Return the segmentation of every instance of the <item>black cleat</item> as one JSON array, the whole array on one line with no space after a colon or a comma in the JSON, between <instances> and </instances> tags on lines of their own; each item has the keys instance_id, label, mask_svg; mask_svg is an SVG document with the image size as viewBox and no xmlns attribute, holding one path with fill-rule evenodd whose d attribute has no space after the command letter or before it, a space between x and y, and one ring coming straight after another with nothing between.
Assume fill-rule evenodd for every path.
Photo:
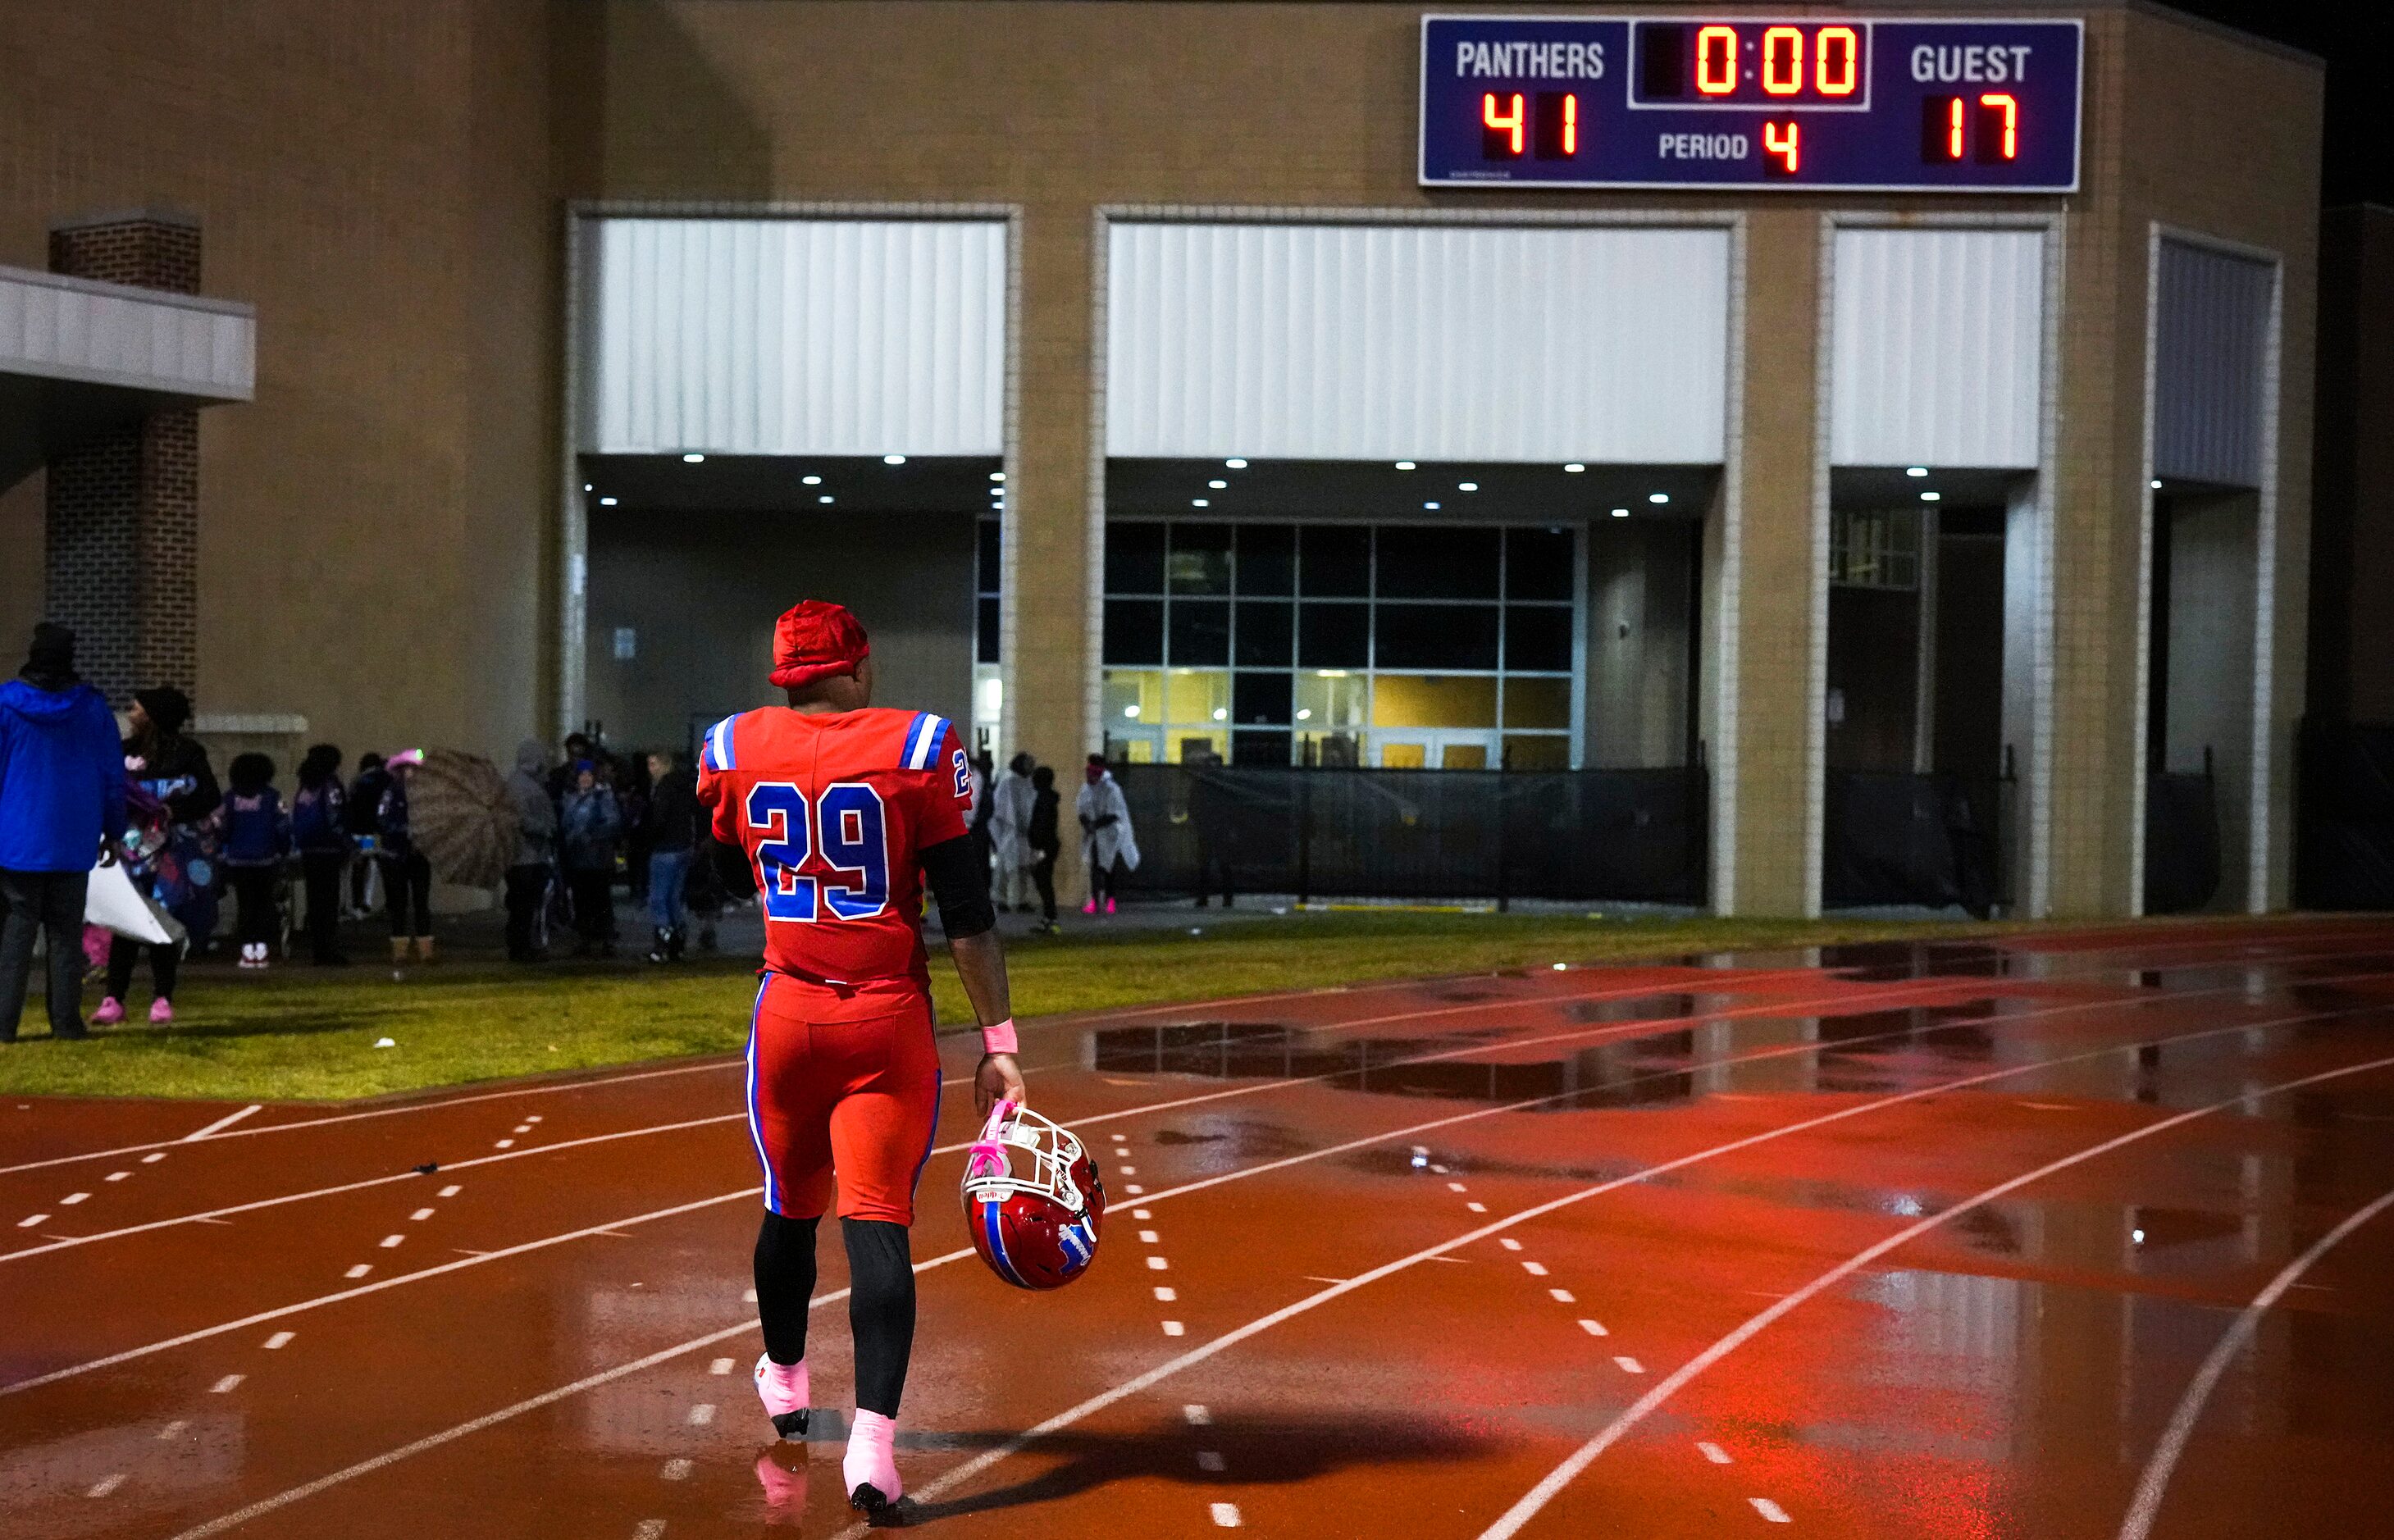
<instances>
[{"instance_id":1,"label":"black cleat","mask_svg":"<svg viewBox=\"0 0 2394 1540\"><path fill-rule=\"evenodd\" d=\"M849 1504L852 1508L864 1514L869 1527L904 1527L913 1510L913 1505L902 1498L893 1503L884 1496L879 1488L869 1481L859 1485L849 1495Z\"/></svg>"},{"instance_id":2,"label":"black cleat","mask_svg":"<svg viewBox=\"0 0 2394 1540\"><path fill-rule=\"evenodd\" d=\"M801 1408L792 1412L770 1415L770 1420L778 1435L786 1441L802 1439L807 1432L810 1409Z\"/></svg>"}]
</instances>

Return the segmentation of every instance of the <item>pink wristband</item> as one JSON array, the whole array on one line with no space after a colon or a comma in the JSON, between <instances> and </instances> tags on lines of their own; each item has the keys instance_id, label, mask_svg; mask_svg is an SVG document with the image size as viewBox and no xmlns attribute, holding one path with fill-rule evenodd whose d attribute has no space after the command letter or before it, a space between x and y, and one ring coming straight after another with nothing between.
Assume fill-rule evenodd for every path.
<instances>
[{"instance_id":1,"label":"pink wristband","mask_svg":"<svg viewBox=\"0 0 2394 1540\"><path fill-rule=\"evenodd\" d=\"M1006 1021L981 1028L985 1054L1012 1054L1018 1051L1019 1042L1013 1020L1009 1017Z\"/></svg>"}]
</instances>

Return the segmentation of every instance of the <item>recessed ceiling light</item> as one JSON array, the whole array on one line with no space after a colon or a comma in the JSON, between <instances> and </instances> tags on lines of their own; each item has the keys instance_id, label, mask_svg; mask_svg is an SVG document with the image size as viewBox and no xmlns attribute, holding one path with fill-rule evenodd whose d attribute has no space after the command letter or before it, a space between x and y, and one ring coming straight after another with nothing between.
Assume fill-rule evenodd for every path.
<instances>
[{"instance_id":1,"label":"recessed ceiling light","mask_svg":"<svg viewBox=\"0 0 2394 1540\"><path fill-rule=\"evenodd\" d=\"M694 464L704 462L705 456L703 453L691 452L684 454L681 457L684 463Z\"/></svg>"},{"instance_id":2,"label":"recessed ceiling light","mask_svg":"<svg viewBox=\"0 0 2394 1540\"><path fill-rule=\"evenodd\" d=\"M1125 705L1124 712L1125 717L1130 718L1138 718L1140 714L1140 707L1135 704Z\"/></svg>"},{"instance_id":3,"label":"recessed ceiling light","mask_svg":"<svg viewBox=\"0 0 2394 1540\"><path fill-rule=\"evenodd\" d=\"M1403 471L1410 471L1415 469L1415 462L1409 460L1401 460L1395 463L1395 468Z\"/></svg>"},{"instance_id":4,"label":"recessed ceiling light","mask_svg":"<svg viewBox=\"0 0 2394 1540\"><path fill-rule=\"evenodd\" d=\"M1006 473L1002 470L997 470L989 473L989 480L994 482L1003 482L1007 480Z\"/></svg>"},{"instance_id":5,"label":"recessed ceiling light","mask_svg":"<svg viewBox=\"0 0 2394 1540\"><path fill-rule=\"evenodd\" d=\"M1927 467L1914 466L1906 468L1905 474L1912 478L1924 478L1929 473Z\"/></svg>"},{"instance_id":6,"label":"recessed ceiling light","mask_svg":"<svg viewBox=\"0 0 2394 1540\"><path fill-rule=\"evenodd\" d=\"M905 464L906 456L901 454L885 454L882 458L885 465L894 466Z\"/></svg>"},{"instance_id":7,"label":"recessed ceiling light","mask_svg":"<svg viewBox=\"0 0 2394 1540\"><path fill-rule=\"evenodd\" d=\"M1467 493L1476 493L1479 489L1479 484L1474 481L1466 481L1458 484L1460 491Z\"/></svg>"},{"instance_id":8,"label":"recessed ceiling light","mask_svg":"<svg viewBox=\"0 0 2394 1540\"><path fill-rule=\"evenodd\" d=\"M1617 507L1611 509L1611 516L1616 518L1624 518L1629 517L1630 511L1627 507Z\"/></svg>"},{"instance_id":9,"label":"recessed ceiling light","mask_svg":"<svg viewBox=\"0 0 2394 1540\"><path fill-rule=\"evenodd\" d=\"M1248 461L1243 458L1230 458L1225 461L1227 468L1237 469L1247 468Z\"/></svg>"},{"instance_id":10,"label":"recessed ceiling light","mask_svg":"<svg viewBox=\"0 0 2394 1540\"><path fill-rule=\"evenodd\" d=\"M1920 494L1920 501L1934 503L1941 500L1941 494L1935 491L1925 491Z\"/></svg>"},{"instance_id":11,"label":"recessed ceiling light","mask_svg":"<svg viewBox=\"0 0 2394 1540\"><path fill-rule=\"evenodd\" d=\"M2154 490L2158 490L2162 488L2163 484L2162 480L2158 479L2154 479L2150 481L2150 487Z\"/></svg>"},{"instance_id":12,"label":"recessed ceiling light","mask_svg":"<svg viewBox=\"0 0 2394 1540\"><path fill-rule=\"evenodd\" d=\"M1434 501L1429 501L1423 504L1425 510L1439 510L1441 507L1440 503Z\"/></svg>"},{"instance_id":13,"label":"recessed ceiling light","mask_svg":"<svg viewBox=\"0 0 2394 1540\"><path fill-rule=\"evenodd\" d=\"M1227 708L1217 707L1212 711L1212 720L1220 721L1227 719L1228 713Z\"/></svg>"},{"instance_id":14,"label":"recessed ceiling light","mask_svg":"<svg viewBox=\"0 0 2394 1540\"><path fill-rule=\"evenodd\" d=\"M819 505L831 505L834 501L834 496L825 494L818 498Z\"/></svg>"},{"instance_id":15,"label":"recessed ceiling light","mask_svg":"<svg viewBox=\"0 0 2394 1540\"><path fill-rule=\"evenodd\" d=\"M819 475L809 475L802 478L802 484L809 486L816 486L822 483L822 478Z\"/></svg>"},{"instance_id":16,"label":"recessed ceiling light","mask_svg":"<svg viewBox=\"0 0 2394 1540\"><path fill-rule=\"evenodd\" d=\"M1585 468L1585 465L1580 463L1569 463L1562 467L1565 471L1571 473L1583 473Z\"/></svg>"},{"instance_id":17,"label":"recessed ceiling light","mask_svg":"<svg viewBox=\"0 0 2394 1540\"><path fill-rule=\"evenodd\" d=\"M1658 505L1667 504L1670 500L1668 494L1661 492L1656 492L1649 494L1648 502Z\"/></svg>"},{"instance_id":18,"label":"recessed ceiling light","mask_svg":"<svg viewBox=\"0 0 2394 1540\"><path fill-rule=\"evenodd\" d=\"M1213 489L1218 490L1227 488L1228 482L1222 480L1213 480L1208 481L1208 486Z\"/></svg>"},{"instance_id":19,"label":"recessed ceiling light","mask_svg":"<svg viewBox=\"0 0 2394 1540\"><path fill-rule=\"evenodd\" d=\"M599 500L601 507L611 507L617 506L619 500L613 496L602 496Z\"/></svg>"},{"instance_id":20,"label":"recessed ceiling light","mask_svg":"<svg viewBox=\"0 0 2394 1540\"><path fill-rule=\"evenodd\" d=\"M1204 498L1193 498L1190 506L1197 507L1206 507L1210 506L1210 500Z\"/></svg>"},{"instance_id":21,"label":"recessed ceiling light","mask_svg":"<svg viewBox=\"0 0 2394 1540\"><path fill-rule=\"evenodd\" d=\"M594 491L594 485L589 483L585 483L582 489L585 494Z\"/></svg>"}]
</instances>

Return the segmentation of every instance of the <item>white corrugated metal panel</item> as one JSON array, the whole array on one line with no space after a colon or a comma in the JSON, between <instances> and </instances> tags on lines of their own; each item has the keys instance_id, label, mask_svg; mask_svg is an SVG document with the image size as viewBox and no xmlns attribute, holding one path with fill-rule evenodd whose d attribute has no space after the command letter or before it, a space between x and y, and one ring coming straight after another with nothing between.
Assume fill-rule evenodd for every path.
<instances>
[{"instance_id":1,"label":"white corrugated metal panel","mask_svg":"<svg viewBox=\"0 0 2394 1540\"><path fill-rule=\"evenodd\" d=\"M2039 460L2044 238L2041 231L1998 230L1840 229L1833 246L1832 461L1835 465L2033 468Z\"/></svg>"},{"instance_id":2,"label":"white corrugated metal panel","mask_svg":"<svg viewBox=\"0 0 2394 1540\"><path fill-rule=\"evenodd\" d=\"M1006 229L1001 220L612 218L594 221L586 235L587 292L592 297L583 448L599 453L707 452L764 454L995 454L1003 453Z\"/></svg>"},{"instance_id":3,"label":"white corrugated metal panel","mask_svg":"<svg viewBox=\"0 0 2394 1540\"><path fill-rule=\"evenodd\" d=\"M2264 360L2275 271L2265 262L2164 238L2160 244L2156 301L2153 449L2155 474L2247 488L2260 485Z\"/></svg>"},{"instance_id":4,"label":"white corrugated metal panel","mask_svg":"<svg viewBox=\"0 0 2394 1540\"><path fill-rule=\"evenodd\" d=\"M1109 248L1107 438L1111 456L1717 463L1723 454L1729 237L1723 229L1147 223L1114 223Z\"/></svg>"},{"instance_id":5,"label":"white corrugated metal panel","mask_svg":"<svg viewBox=\"0 0 2394 1540\"><path fill-rule=\"evenodd\" d=\"M255 393L256 321L250 307L16 269L0 269L0 372L109 385L210 401L249 401Z\"/></svg>"}]
</instances>

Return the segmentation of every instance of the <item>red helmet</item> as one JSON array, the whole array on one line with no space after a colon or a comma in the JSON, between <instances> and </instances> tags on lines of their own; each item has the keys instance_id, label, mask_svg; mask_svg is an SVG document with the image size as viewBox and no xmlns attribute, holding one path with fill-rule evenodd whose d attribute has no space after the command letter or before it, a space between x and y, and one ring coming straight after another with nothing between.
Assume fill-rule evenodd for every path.
<instances>
[{"instance_id":1,"label":"red helmet","mask_svg":"<svg viewBox=\"0 0 2394 1540\"><path fill-rule=\"evenodd\" d=\"M1075 1136L1061 1126L1013 1101L1000 1101L970 1151L962 1187L968 1230L980 1258L1006 1283L1033 1291L1059 1288L1084 1273L1095 1258L1105 1199L1097 1166Z\"/></svg>"}]
</instances>

